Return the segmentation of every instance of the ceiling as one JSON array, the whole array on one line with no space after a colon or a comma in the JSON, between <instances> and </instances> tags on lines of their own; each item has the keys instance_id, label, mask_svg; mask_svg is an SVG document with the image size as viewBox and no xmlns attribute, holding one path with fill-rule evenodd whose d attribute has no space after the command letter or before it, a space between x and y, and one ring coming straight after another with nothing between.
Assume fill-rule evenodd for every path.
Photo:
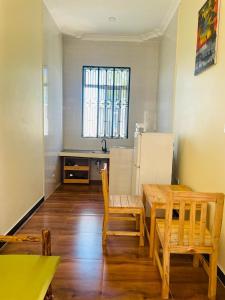
<instances>
[{"instance_id":1,"label":"ceiling","mask_svg":"<svg viewBox=\"0 0 225 300\"><path fill-rule=\"evenodd\" d=\"M70 34L82 39L93 40L119 40L142 41L159 36L163 33L175 12L179 4L180 0L44 0L45 3L56 23L62 32L66 34Z\"/></svg>"}]
</instances>

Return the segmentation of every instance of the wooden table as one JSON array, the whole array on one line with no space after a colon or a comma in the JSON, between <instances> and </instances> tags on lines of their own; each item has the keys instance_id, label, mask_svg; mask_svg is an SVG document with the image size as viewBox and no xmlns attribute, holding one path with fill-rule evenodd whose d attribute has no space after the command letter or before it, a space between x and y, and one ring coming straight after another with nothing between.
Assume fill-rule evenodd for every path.
<instances>
[{"instance_id":1,"label":"wooden table","mask_svg":"<svg viewBox=\"0 0 225 300\"><path fill-rule=\"evenodd\" d=\"M150 254L149 252L150 258L153 258L154 240L155 227L156 211L159 210L166 209L166 203L168 195L168 192L173 191L188 191L192 190L187 186L183 185L170 185L150 184L144 184L143 187L143 201L145 208L147 203L149 204L150 208L150 224L149 229L147 225L145 226L146 228L148 238L150 246Z\"/></svg>"},{"instance_id":2,"label":"wooden table","mask_svg":"<svg viewBox=\"0 0 225 300\"><path fill-rule=\"evenodd\" d=\"M0 283L0 299L11 300L40 300L45 298L45 295L56 271L60 258L57 256L24 255L0 255L1 278Z\"/></svg>"}]
</instances>

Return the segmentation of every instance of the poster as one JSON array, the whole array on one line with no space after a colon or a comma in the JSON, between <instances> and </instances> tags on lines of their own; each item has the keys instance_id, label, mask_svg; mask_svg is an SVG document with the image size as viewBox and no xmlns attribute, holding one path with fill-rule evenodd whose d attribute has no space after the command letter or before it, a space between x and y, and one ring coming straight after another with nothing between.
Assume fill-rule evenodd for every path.
<instances>
[{"instance_id":1,"label":"poster","mask_svg":"<svg viewBox=\"0 0 225 300\"><path fill-rule=\"evenodd\" d=\"M196 52L195 71L195 75L197 75L204 71L216 63L216 54L218 30L219 5L219 0L207 0L199 12L198 19L197 47Z\"/></svg>"}]
</instances>

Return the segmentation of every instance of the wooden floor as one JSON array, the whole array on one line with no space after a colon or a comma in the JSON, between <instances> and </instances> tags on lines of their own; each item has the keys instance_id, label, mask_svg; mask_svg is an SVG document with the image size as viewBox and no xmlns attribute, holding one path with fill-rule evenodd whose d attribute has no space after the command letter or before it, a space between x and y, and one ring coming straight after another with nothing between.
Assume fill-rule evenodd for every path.
<instances>
[{"instance_id":1,"label":"wooden floor","mask_svg":"<svg viewBox=\"0 0 225 300\"><path fill-rule=\"evenodd\" d=\"M100 185L85 186L79 185L64 185L59 188L41 207L20 231L22 233L39 233L43 227L50 228L52 235L52 244L53 254L61 256L61 262L53 282L54 300L68 300L73 299L88 300L107 299L130 300L149 299L156 300L160 299L161 280L157 269L148 258L148 247L138 248L138 238L130 237L110 237L106 251L103 255L101 243L101 232L103 212L103 203ZM185 299L200 300L207 299L207 286L208 280L202 268L193 268L189 257L172 257L171 280L171 299ZM26 244L9 245L4 248L3 253L40 253L40 248L33 244ZM219 284L217 299L225 300L225 289ZM127 226L134 226L133 223Z\"/></svg>"}]
</instances>

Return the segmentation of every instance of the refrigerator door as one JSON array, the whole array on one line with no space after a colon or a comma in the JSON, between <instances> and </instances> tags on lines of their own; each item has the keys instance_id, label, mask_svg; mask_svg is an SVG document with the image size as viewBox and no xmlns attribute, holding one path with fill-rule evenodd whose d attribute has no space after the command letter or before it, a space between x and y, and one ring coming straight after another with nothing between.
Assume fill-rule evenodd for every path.
<instances>
[{"instance_id":1,"label":"refrigerator door","mask_svg":"<svg viewBox=\"0 0 225 300\"><path fill-rule=\"evenodd\" d=\"M110 149L110 158L109 179L109 188L110 194L131 194L132 173L133 169L133 149L116 147L114 147Z\"/></svg>"},{"instance_id":2,"label":"refrigerator door","mask_svg":"<svg viewBox=\"0 0 225 300\"><path fill-rule=\"evenodd\" d=\"M149 183L156 184L171 184L172 170L173 148L173 134L155 133L143 133L142 136L142 140L140 168L140 185Z\"/></svg>"},{"instance_id":3,"label":"refrigerator door","mask_svg":"<svg viewBox=\"0 0 225 300\"><path fill-rule=\"evenodd\" d=\"M140 181L140 168L135 166L136 165L133 165L132 180L132 195L139 195Z\"/></svg>"},{"instance_id":4,"label":"refrigerator door","mask_svg":"<svg viewBox=\"0 0 225 300\"><path fill-rule=\"evenodd\" d=\"M134 150L133 161L132 180L132 195L137 195L139 194L140 176L140 169L141 151L141 141L142 137L141 133L135 132L134 139Z\"/></svg>"},{"instance_id":5,"label":"refrigerator door","mask_svg":"<svg viewBox=\"0 0 225 300\"><path fill-rule=\"evenodd\" d=\"M139 133L135 133L134 142L134 165L138 167L140 167L141 151L141 143L142 135Z\"/></svg>"}]
</instances>

